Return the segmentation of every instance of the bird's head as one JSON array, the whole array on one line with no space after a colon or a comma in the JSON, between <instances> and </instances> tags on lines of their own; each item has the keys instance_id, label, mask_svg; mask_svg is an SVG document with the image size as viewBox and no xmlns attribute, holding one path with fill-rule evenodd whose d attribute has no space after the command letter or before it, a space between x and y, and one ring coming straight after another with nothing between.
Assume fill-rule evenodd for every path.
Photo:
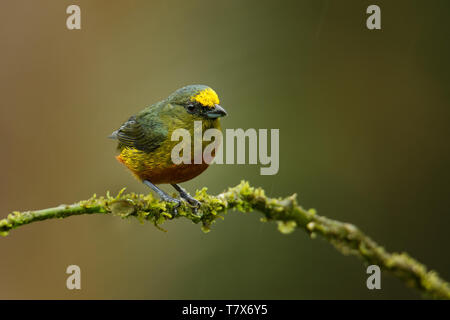
<instances>
[{"instance_id":1,"label":"bird's head","mask_svg":"<svg viewBox=\"0 0 450 320\"><path fill-rule=\"evenodd\" d=\"M168 97L168 103L175 104L182 106L190 114L208 119L215 119L227 115L227 113L219 104L219 98L215 91L209 87L204 85L188 85L177 90Z\"/></svg>"}]
</instances>

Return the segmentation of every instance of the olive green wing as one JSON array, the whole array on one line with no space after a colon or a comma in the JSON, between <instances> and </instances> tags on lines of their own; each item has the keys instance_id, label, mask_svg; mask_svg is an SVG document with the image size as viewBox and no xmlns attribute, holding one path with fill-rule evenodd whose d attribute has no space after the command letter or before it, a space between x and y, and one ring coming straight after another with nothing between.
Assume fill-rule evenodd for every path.
<instances>
[{"instance_id":1,"label":"olive green wing","mask_svg":"<svg viewBox=\"0 0 450 320\"><path fill-rule=\"evenodd\" d=\"M113 132L109 138L118 140L118 148L121 149L125 147L131 147L149 153L158 148L167 137L167 129L165 125L153 117L136 118L136 116L132 116L117 130Z\"/></svg>"}]
</instances>

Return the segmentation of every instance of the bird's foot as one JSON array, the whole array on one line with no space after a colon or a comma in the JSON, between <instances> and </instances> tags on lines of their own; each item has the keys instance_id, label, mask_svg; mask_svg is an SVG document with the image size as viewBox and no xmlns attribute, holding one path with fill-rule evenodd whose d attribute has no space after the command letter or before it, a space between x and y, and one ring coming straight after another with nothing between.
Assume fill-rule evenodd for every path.
<instances>
[{"instance_id":1,"label":"bird's foot","mask_svg":"<svg viewBox=\"0 0 450 320\"><path fill-rule=\"evenodd\" d=\"M201 206L201 203L197 200L188 194L186 195L179 195L187 202L188 202L191 207L192 211L195 216L200 217L200 215L198 215L198 210Z\"/></svg>"},{"instance_id":2,"label":"bird's foot","mask_svg":"<svg viewBox=\"0 0 450 320\"><path fill-rule=\"evenodd\" d=\"M201 205L201 202L197 200L193 197L183 188L179 185L177 184L172 184L172 185L179 193L180 197L184 200L192 207L194 214L197 214L198 207L199 209Z\"/></svg>"},{"instance_id":3,"label":"bird's foot","mask_svg":"<svg viewBox=\"0 0 450 320\"><path fill-rule=\"evenodd\" d=\"M165 195L163 196L159 195L161 196L161 200L163 200L163 201L175 204L175 205L173 208L172 218L176 217L178 215L178 211L177 208L181 205L182 201L182 200L170 197L171 196Z\"/></svg>"},{"instance_id":4,"label":"bird's foot","mask_svg":"<svg viewBox=\"0 0 450 320\"><path fill-rule=\"evenodd\" d=\"M184 201L188 202L192 209L193 213L193 214L197 216L198 210L201 206L201 203L197 200L188 194L184 196L180 195Z\"/></svg>"},{"instance_id":5,"label":"bird's foot","mask_svg":"<svg viewBox=\"0 0 450 320\"><path fill-rule=\"evenodd\" d=\"M178 213L177 209L181 204L181 200L179 199L173 198L171 197L166 193L154 185L154 184L147 180L143 180L143 183L149 187L158 194L161 199L162 200L166 202L173 203L174 203L172 218L173 218L178 215Z\"/></svg>"},{"instance_id":6,"label":"bird's foot","mask_svg":"<svg viewBox=\"0 0 450 320\"><path fill-rule=\"evenodd\" d=\"M194 215L197 215L198 209L199 209L201 205L200 201L199 201L192 197L189 193L185 192L180 192L180 197L188 203L192 208Z\"/></svg>"},{"instance_id":7,"label":"bird's foot","mask_svg":"<svg viewBox=\"0 0 450 320\"><path fill-rule=\"evenodd\" d=\"M190 204L190 205L196 209L200 207L201 205L200 201L197 200L189 194L187 193L180 193L180 197Z\"/></svg>"}]
</instances>

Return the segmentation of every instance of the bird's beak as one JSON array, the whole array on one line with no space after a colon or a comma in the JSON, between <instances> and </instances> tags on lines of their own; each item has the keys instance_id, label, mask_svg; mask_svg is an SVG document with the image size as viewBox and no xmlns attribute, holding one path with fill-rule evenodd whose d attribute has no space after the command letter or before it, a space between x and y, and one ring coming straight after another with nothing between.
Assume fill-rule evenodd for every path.
<instances>
[{"instance_id":1,"label":"bird's beak","mask_svg":"<svg viewBox=\"0 0 450 320\"><path fill-rule=\"evenodd\" d=\"M214 119L228 115L227 114L227 113L220 105L216 104L215 105L215 106L206 112L206 117L211 118L209 119Z\"/></svg>"}]
</instances>

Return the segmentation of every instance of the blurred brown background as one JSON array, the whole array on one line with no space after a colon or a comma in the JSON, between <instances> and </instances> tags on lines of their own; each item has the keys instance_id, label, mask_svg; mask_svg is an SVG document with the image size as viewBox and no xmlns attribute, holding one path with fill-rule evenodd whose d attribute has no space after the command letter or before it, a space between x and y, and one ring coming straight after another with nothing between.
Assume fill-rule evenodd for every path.
<instances>
[{"instance_id":1,"label":"blurred brown background","mask_svg":"<svg viewBox=\"0 0 450 320\"><path fill-rule=\"evenodd\" d=\"M115 160L115 143L105 138L133 113L163 98L182 85L197 83L207 84L216 89L229 115L222 122L223 128L280 128L280 170L277 176L259 176L259 166L233 165L212 166L206 173L184 185L191 191L206 185L213 194L237 184L243 177L275 197L298 192L301 205L316 208L320 214L356 224L391 251L407 251L450 280L449 231L450 160L449 135L450 36L447 19L450 1L120 1L19 0L0 3L1 178L0 218L15 210L39 209L72 202L109 191L115 193L126 185L129 191L150 192ZM355 257L344 257L322 239L311 240L301 230L288 236L278 233L275 225L259 223L260 214L230 213L206 235L198 227L183 219L164 224L169 233L160 232L151 225L109 216L82 216L27 225L0 239L0 299L33 298L228 299L232 298L283 299L420 298L391 275L382 274L382 290L367 290L365 266ZM82 267L82 291L67 291L65 268L72 263ZM365 27L367 5L377 3L382 9L382 31L370 31ZM66 30L66 7L72 3L81 6L82 30Z\"/></svg>"}]
</instances>

